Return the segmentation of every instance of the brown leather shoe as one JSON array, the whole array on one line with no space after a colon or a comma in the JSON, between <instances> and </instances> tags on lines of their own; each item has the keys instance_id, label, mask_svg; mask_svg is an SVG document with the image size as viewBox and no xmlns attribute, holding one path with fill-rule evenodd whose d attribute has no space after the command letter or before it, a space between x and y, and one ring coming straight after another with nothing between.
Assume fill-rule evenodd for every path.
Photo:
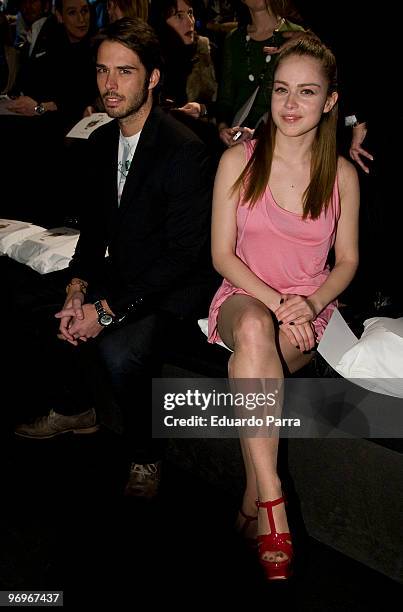
<instances>
[{"instance_id":1,"label":"brown leather shoe","mask_svg":"<svg viewBox=\"0 0 403 612\"><path fill-rule=\"evenodd\" d=\"M157 496L161 475L161 460L155 463L141 464L132 463L130 470L130 474L128 482L125 488L124 495L131 497L139 497L145 499L152 500Z\"/></svg>"},{"instance_id":2,"label":"brown leather shoe","mask_svg":"<svg viewBox=\"0 0 403 612\"><path fill-rule=\"evenodd\" d=\"M39 417L31 423L17 425L14 430L16 435L33 439L47 439L64 433L71 432L79 434L87 434L96 432L100 427L96 423L96 414L93 408L85 412L75 415L66 416L51 410L48 415Z\"/></svg>"}]
</instances>

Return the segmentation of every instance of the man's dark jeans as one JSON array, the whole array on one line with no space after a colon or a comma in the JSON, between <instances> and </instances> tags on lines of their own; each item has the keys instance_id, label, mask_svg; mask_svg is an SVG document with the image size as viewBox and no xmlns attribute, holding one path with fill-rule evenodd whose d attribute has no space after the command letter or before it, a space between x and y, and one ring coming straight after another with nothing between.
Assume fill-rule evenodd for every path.
<instances>
[{"instance_id":1,"label":"man's dark jeans","mask_svg":"<svg viewBox=\"0 0 403 612\"><path fill-rule=\"evenodd\" d=\"M62 414L77 414L96 406L97 399L108 387L115 402L110 402L110 410L118 408L121 412L124 436L130 461L141 463L152 463L158 460L165 445L151 439L151 385L153 376L159 376L161 371L161 351L165 327L171 321L168 314L154 312L130 321L120 328L103 330L97 338L81 343L76 347L57 338L58 320L53 317L65 301L65 287L71 275L66 270L44 276L28 273L26 268L8 260L13 273L8 275L10 300L8 304L12 322L6 335L10 358L9 363L10 370L17 366L23 390L22 394L25 417L48 413L51 408ZM7 261L0 262L7 267Z\"/></svg>"}]
</instances>

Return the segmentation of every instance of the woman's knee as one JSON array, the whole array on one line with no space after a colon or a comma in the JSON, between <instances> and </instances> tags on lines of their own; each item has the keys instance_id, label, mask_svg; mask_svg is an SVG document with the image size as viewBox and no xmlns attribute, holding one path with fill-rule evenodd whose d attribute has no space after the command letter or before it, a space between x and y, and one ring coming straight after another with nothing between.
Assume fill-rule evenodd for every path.
<instances>
[{"instance_id":1,"label":"woman's knee","mask_svg":"<svg viewBox=\"0 0 403 612\"><path fill-rule=\"evenodd\" d=\"M258 347L275 347L275 330L273 320L269 311L265 312L262 308L250 308L241 313L234 327L234 341L235 347L243 347L252 350Z\"/></svg>"}]
</instances>

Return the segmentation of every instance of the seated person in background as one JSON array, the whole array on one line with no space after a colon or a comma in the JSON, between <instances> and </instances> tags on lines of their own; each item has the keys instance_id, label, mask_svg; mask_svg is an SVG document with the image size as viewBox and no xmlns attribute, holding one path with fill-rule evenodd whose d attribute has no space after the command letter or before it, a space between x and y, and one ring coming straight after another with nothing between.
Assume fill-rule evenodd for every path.
<instances>
[{"instance_id":1,"label":"seated person in background","mask_svg":"<svg viewBox=\"0 0 403 612\"><path fill-rule=\"evenodd\" d=\"M66 165L72 157L65 146L64 137L68 131L82 117L85 107L96 97L96 81L89 34L90 22L89 6L86 0L56 0L56 13L52 18L52 37L48 36L46 48L42 45L40 36L45 32L46 22L42 28L31 55L27 56L17 79L16 93L25 93L7 103L8 108L16 114L0 116L0 120L4 147L8 154L0 153L3 168L18 187L18 196L2 203L3 216L31 221L49 228L63 223L64 217L70 215L70 205L67 189L60 189L66 169ZM21 142L24 142L24 153L30 163L24 164L24 181L20 181L22 168L14 162L21 154Z\"/></svg>"},{"instance_id":2,"label":"seated person in background","mask_svg":"<svg viewBox=\"0 0 403 612\"><path fill-rule=\"evenodd\" d=\"M90 9L87 0L55 0L55 8L60 30L54 50L55 56L55 61L63 65L63 73L58 81L56 96L56 104L64 119L64 123L68 126L81 119L85 108L94 98L97 94L96 79L94 73L94 62L91 44L91 35L92 29Z\"/></svg>"},{"instance_id":3,"label":"seated person in background","mask_svg":"<svg viewBox=\"0 0 403 612\"><path fill-rule=\"evenodd\" d=\"M235 144L232 139L240 127L244 138L251 137L255 128L266 112L269 103L273 74L276 62L276 54L281 46L291 37L298 36L303 30L302 26L288 20L294 17L294 10L289 0L244 0L245 8L245 16L240 23L239 27L228 35L224 43L223 60L217 103L217 119L220 137L227 146Z\"/></svg>"},{"instance_id":4,"label":"seated person in background","mask_svg":"<svg viewBox=\"0 0 403 612\"><path fill-rule=\"evenodd\" d=\"M15 85L12 93L19 97L18 103L14 103L11 108L14 112L28 116L35 116L35 107L39 101L46 103L45 110L56 110L53 101L53 80L54 76L51 55L51 50L54 43L57 26L57 22L54 15L49 14L49 2L45 0L22 0L20 11L26 27L25 34L21 34L18 40L19 58L19 68Z\"/></svg>"},{"instance_id":5,"label":"seated person in background","mask_svg":"<svg viewBox=\"0 0 403 612\"><path fill-rule=\"evenodd\" d=\"M158 89L162 66L159 43L152 29L142 20L125 18L110 24L100 36L97 57L97 82L107 113L115 119L90 135L84 185L80 175L77 196L81 204L81 233L70 268L38 279L33 286L17 294L16 328L27 347L29 337L42 346L41 366L46 372L46 391L52 387L54 397L51 411L31 424L17 426L16 433L29 438L44 439L69 431L88 433L95 429L94 397L90 371L98 359L111 385L115 399L123 414L128 457L132 464L128 494L155 496L162 450L151 439L151 376L160 374L164 331L174 317L197 316L206 300L204 292L204 271L208 262L208 229L210 218L212 173L205 146L191 131L158 108L153 101L154 90ZM28 361L20 366L27 377L32 371ZM41 376L34 376L35 384L41 384ZM39 320L43 326L38 334Z\"/></svg>"},{"instance_id":6,"label":"seated person in background","mask_svg":"<svg viewBox=\"0 0 403 612\"><path fill-rule=\"evenodd\" d=\"M4 95L9 93L13 88L17 74L17 67L18 63L17 52L12 43L12 38L10 26L7 18L4 13L0 13L0 94Z\"/></svg>"},{"instance_id":7,"label":"seated person in background","mask_svg":"<svg viewBox=\"0 0 403 612\"><path fill-rule=\"evenodd\" d=\"M51 3L47 0L19 0L19 10L16 16L15 23L15 46L22 49L26 44L31 45L31 52L36 39L39 35L40 31L46 20L51 14Z\"/></svg>"},{"instance_id":8,"label":"seated person in background","mask_svg":"<svg viewBox=\"0 0 403 612\"><path fill-rule=\"evenodd\" d=\"M166 63L166 76L163 88L163 96L182 112L187 114L196 119L207 117L211 104L216 98L217 86L212 58L210 52L210 44L207 38L198 35L195 31L195 22L191 0L152 0L150 10L150 23L154 28L161 43Z\"/></svg>"},{"instance_id":9,"label":"seated person in background","mask_svg":"<svg viewBox=\"0 0 403 612\"><path fill-rule=\"evenodd\" d=\"M58 115L65 130L81 118L86 107L95 95L96 89L90 45L90 8L87 0L55 0L55 13L58 23L52 26L52 35L46 51L37 53L35 49L28 60L23 66L17 80L17 87L23 94L9 104L9 110L27 117L37 117L49 112L59 111Z\"/></svg>"},{"instance_id":10,"label":"seated person in background","mask_svg":"<svg viewBox=\"0 0 403 612\"><path fill-rule=\"evenodd\" d=\"M51 192L51 183L54 179L56 170L56 160L59 154L57 143L62 136L54 113L44 111L57 109L54 103L53 83L55 76L51 60L51 51L57 26L56 18L49 14L49 2L45 0L21 0L19 18L24 20L24 36L21 37L18 49L18 68L16 77L11 89L7 92L10 97L19 96L18 100L11 101L7 104L17 115L0 115L1 146L0 151L0 167L9 184L14 186L13 197L1 197L0 216L32 221L42 226L50 206L55 207L54 196ZM39 102L44 102L43 107L39 108ZM23 154L24 162L20 163Z\"/></svg>"}]
</instances>

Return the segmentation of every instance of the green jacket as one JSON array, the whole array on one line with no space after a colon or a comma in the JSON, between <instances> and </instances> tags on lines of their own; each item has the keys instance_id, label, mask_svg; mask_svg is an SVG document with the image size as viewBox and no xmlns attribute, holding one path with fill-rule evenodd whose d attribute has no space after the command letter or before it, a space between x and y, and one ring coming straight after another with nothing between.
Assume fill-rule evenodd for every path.
<instances>
[{"instance_id":1,"label":"green jacket","mask_svg":"<svg viewBox=\"0 0 403 612\"><path fill-rule=\"evenodd\" d=\"M246 40L247 33L246 28L242 27L232 31L227 35L224 45L222 70L217 102L217 121L231 125L236 112L242 107L255 90L258 84L262 84L248 116L242 124L253 129L259 120L267 111L269 107L273 76L276 63L277 55L273 55L270 62L266 63L266 55L263 51L263 46L278 46L273 43L273 37L263 41ZM303 27L285 19L278 31L304 31ZM251 73L254 77L253 82L248 78Z\"/></svg>"}]
</instances>

